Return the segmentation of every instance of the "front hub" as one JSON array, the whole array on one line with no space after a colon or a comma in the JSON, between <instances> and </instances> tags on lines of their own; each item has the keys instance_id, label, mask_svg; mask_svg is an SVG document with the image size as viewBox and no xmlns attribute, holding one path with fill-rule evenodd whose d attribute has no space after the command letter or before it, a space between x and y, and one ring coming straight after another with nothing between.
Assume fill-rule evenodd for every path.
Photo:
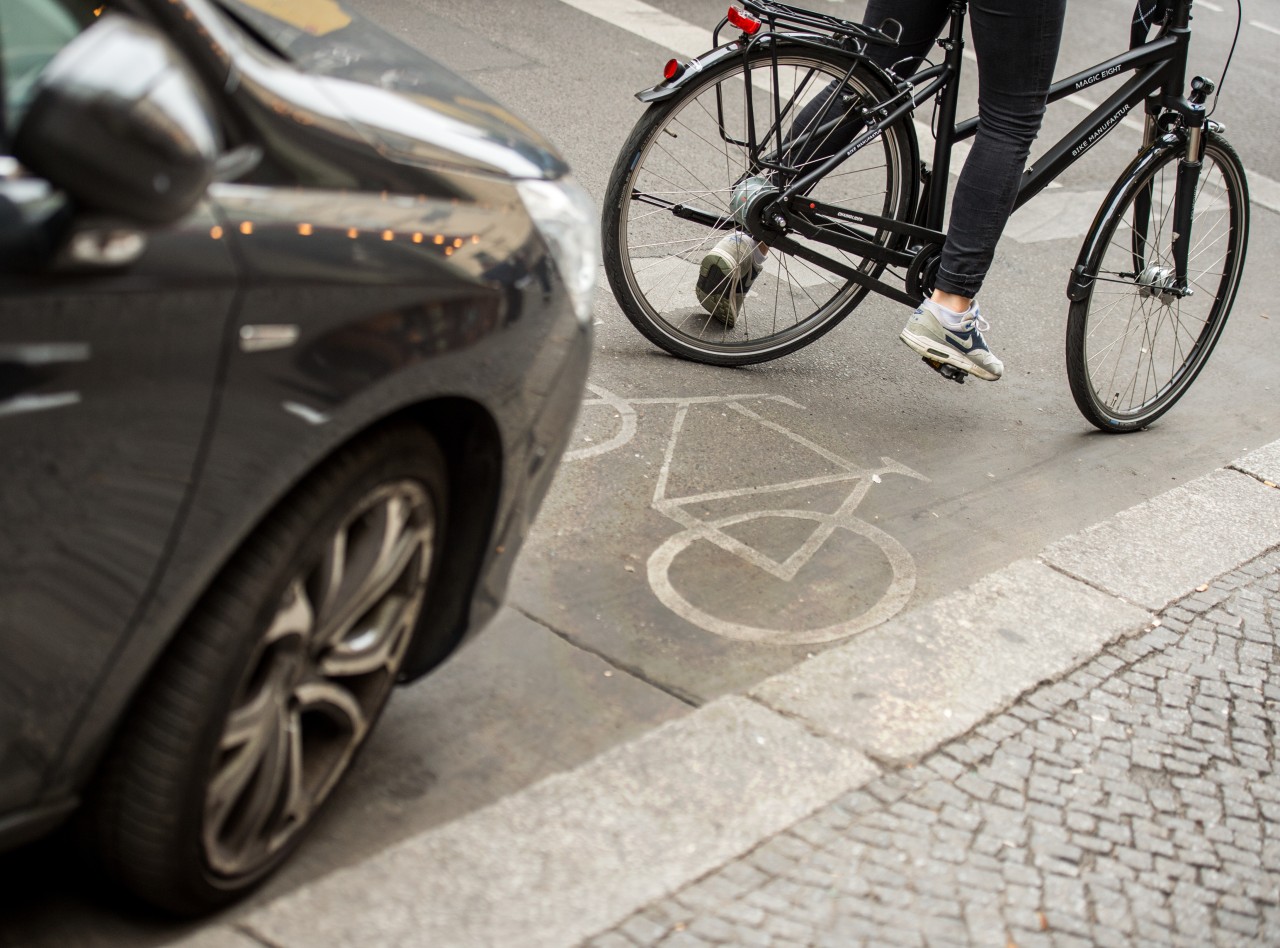
<instances>
[{"instance_id":1,"label":"front hub","mask_svg":"<svg viewBox=\"0 0 1280 948\"><path fill-rule=\"evenodd\" d=\"M1158 298L1163 305L1168 306L1189 294L1189 290L1179 290L1173 269L1152 264L1139 275L1138 281L1139 295L1145 299Z\"/></svg>"}]
</instances>

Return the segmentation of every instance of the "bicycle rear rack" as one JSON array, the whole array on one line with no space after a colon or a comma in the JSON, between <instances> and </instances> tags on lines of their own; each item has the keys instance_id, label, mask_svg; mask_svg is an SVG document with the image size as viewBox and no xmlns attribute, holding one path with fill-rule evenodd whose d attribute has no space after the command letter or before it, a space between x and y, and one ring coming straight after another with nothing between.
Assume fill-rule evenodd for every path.
<instances>
[{"instance_id":1,"label":"bicycle rear rack","mask_svg":"<svg viewBox=\"0 0 1280 948\"><path fill-rule=\"evenodd\" d=\"M834 16L770 0L743 0L742 5L748 13L760 19L767 27L767 32L773 33L790 28L815 31L832 37L864 43L873 43L881 45L896 46L900 40L902 28L897 20L886 20L885 24L892 24L896 29L891 33L885 30L866 26ZM727 16L717 26L713 35L714 45L719 46L719 31L730 22Z\"/></svg>"},{"instance_id":2,"label":"bicycle rear rack","mask_svg":"<svg viewBox=\"0 0 1280 948\"><path fill-rule=\"evenodd\" d=\"M778 38L784 38L789 45L829 49L833 44L849 57L849 65L841 84L849 82L868 44L897 47L903 29L897 20L886 20L880 30L837 17L770 0L742 0L745 10L759 21L760 27L750 33L743 31L742 52L745 78L750 88L750 52L767 45L771 52L770 65L772 71L773 113L776 118L757 140L753 94L747 90L747 142L737 139L728 133L722 92L718 86L715 91L718 130L722 140L730 145L746 148L752 159L751 174L763 169L793 176L797 172L783 161L789 148L804 142L787 142L784 137L785 119L792 116L794 101L783 106L779 92L778 69ZM805 140L825 134L839 119L828 121L829 112L837 97L833 95L811 124ZM732 21L726 15L713 31L713 44L719 48L721 30ZM764 154L764 143L774 138L771 157ZM731 11L740 24L742 16L732 7Z\"/></svg>"}]
</instances>

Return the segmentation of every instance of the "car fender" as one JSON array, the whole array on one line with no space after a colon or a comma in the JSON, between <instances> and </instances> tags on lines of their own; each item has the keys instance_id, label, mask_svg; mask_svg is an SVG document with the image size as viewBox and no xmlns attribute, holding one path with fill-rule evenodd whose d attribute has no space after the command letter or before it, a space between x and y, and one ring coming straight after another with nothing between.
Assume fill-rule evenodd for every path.
<instances>
[{"instance_id":1,"label":"car fender","mask_svg":"<svg viewBox=\"0 0 1280 948\"><path fill-rule=\"evenodd\" d=\"M488 431L480 446L462 445L478 455L484 478L472 476L472 486L489 485L477 516L484 524L477 547L469 553L459 602L450 608L433 648L415 648L408 671L415 675L429 668L461 641L461 632L479 624L497 608L532 505L539 502L550 476L542 473L524 494L517 490L534 466L555 470L542 460L561 450L571 422L543 420L552 402L563 409L561 390L572 382L579 386L568 401L575 408L588 361L590 329L577 319L564 287L539 240L533 238L526 250L515 254L528 272L503 274L521 297L505 301L496 320L485 317L493 285L460 274L460 284L474 283L474 292L459 291L441 318L450 323L468 323L485 331L446 352L434 353L431 339L418 340L414 356L357 386L336 367L314 360L339 350L376 363L399 344L392 336L405 330L376 315L358 322L330 322L273 351L246 351L242 324L228 341L226 380L186 514L175 536L166 565L133 629L103 676L86 712L50 777L45 794L59 797L78 790L110 741L119 715L181 626L189 610L258 523L315 468L356 437L390 419L411 418L432 429L434 419L466 416ZM315 388L311 398L298 398L303 382L327 379L331 393ZM284 438L288 425L299 433Z\"/></svg>"}]
</instances>

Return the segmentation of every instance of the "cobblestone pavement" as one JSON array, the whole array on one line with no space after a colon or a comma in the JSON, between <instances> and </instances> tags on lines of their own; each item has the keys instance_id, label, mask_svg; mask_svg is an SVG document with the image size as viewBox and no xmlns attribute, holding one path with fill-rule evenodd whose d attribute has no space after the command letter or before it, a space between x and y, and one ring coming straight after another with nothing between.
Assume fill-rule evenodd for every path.
<instances>
[{"instance_id":1,"label":"cobblestone pavement","mask_svg":"<svg viewBox=\"0 0 1280 948\"><path fill-rule=\"evenodd\" d=\"M887 773L725 866L587 943L594 948L641 945L989 945L998 946L1280 944L1280 777L1275 764L1275 736L1280 717L1277 634L1280 624L1280 551L1274 551L1164 611L1159 625L1111 647L1060 681L1044 685L958 741L945 745L914 767Z\"/></svg>"}]
</instances>

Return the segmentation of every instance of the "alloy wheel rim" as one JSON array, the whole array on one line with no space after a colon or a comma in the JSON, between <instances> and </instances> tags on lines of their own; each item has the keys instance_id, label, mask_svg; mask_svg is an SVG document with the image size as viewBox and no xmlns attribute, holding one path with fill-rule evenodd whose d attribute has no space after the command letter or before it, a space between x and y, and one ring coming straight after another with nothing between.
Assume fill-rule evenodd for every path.
<instances>
[{"instance_id":1,"label":"alloy wheel rim","mask_svg":"<svg viewBox=\"0 0 1280 948\"><path fill-rule=\"evenodd\" d=\"M244 876L265 865L305 827L347 768L389 694L402 663L425 596L434 539L435 510L424 488L417 481L403 480L372 489L289 581L262 633L219 738L204 804L202 842L209 867L225 876Z\"/></svg>"}]
</instances>

